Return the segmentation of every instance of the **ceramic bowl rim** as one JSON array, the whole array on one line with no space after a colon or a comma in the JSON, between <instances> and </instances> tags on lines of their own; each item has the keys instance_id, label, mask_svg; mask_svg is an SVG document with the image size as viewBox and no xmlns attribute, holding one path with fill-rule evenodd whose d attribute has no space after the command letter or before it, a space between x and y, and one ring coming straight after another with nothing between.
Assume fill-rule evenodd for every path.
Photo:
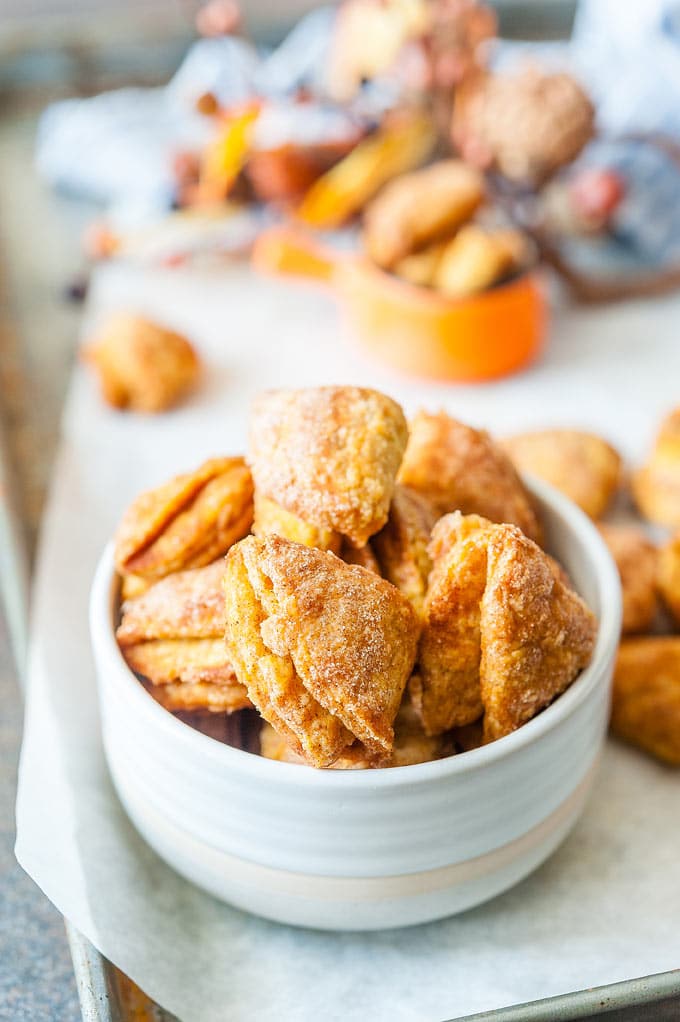
<instances>
[{"instance_id":1,"label":"ceramic bowl rim","mask_svg":"<svg viewBox=\"0 0 680 1022\"><path fill-rule=\"evenodd\" d=\"M596 527L580 508L549 484L527 475L524 480L529 490L565 522L590 559L601 609L596 643L592 661L571 686L537 716L509 735L474 750L425 763L384 769L349 771L318 770L308 766L271 760L220 742L196 730L173 716L148 693L128 667L115 640L111 608L111 597L114 580L113 542L108 543L99 559L91 589L89 613L91 642L98 671L114 672L122 694L131 702L131 711L140 715L155 732L163 731L168 741L180 742L198 761L208 759L225 770L233 770L270 783L305 788L364 792L385 788L401 788L445 779L490 766L519 751L555 729L585 702L606 677L619 642L621 622L621 588L616 566Z\"/></svg>"}]
</instances>

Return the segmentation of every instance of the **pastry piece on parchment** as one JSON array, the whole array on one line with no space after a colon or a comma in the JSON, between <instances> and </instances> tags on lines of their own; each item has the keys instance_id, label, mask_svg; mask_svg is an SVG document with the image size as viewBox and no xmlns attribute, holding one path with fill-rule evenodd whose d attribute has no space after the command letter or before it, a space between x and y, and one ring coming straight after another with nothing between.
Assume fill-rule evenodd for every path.
<instances>
[{"instance_id":1,"label":"pastry piece on parchment","mask_svg":"<svg viewBox=\"0 0 680 1022\"><path fill-rule=\"evenodd\" d=\"M195 383L200 372L200 360L190 342L183 336L139 315L119 313L108 319L91 344L84 349L83 358L94 367L99 379L100 387L104 399L115 408L151 413L160 412L176 404Z\"/></svg>"},{"instance_id":2,"label":"pastry piece on parchment","mask_svg":"<svg viewBox=\"0 0 680 1022\"><path fill-rule=\"evenodd\" d=\"M419 719L409 700L404 698L394 723L394 743L389 759L379 765L386 767L407 766L431 761L449 754L453 751L453 744L442 736L426 736ZM302 764L306 762L272 726L264 722L260 734L261 755L267 758L285 762ZM332 765L330 769L364 769L376 766L366 755L365 751L360 745L354 744L344 751Z\"/></svg>"},{"instance_id":3,"label":"pastry piece on parchment","mask_svg":"<svg viewBox=\"0 0 680 1022\"><path fill-rule=\"evenodd\" d=\"M519 471L536 475L553 485L577 504L594 520L603 515L620 485L622 463L620 455L608 442L595 434L569 429L552 429L525 433L499 441Z\"/></svg>"},{"instance_id":4,"label":"pastry piece on parchment","mask_svg":"<svg viewBox=\"0 0 680 1022\"><path fill-rule=\"evenodd\" d=\"M268 391L257 397L252 407L249 436L249 456L256 492L312 526L341 534L359 548L385 524L407 438L407 427L401 408L391 399L373 390L348 386Z\"/></svg>"},{"instance_id":5,"label":"pastry piece on parchment","mask_svg":"<svg viewBox=\"0 0 680 1022\"><path fill-rule=\"evenodd\" d=\"M661 571L661 559L655 546L639 526L625 524L601 523L599 530L612 555L618 569L621 582L623 605L622 634L630 634L648 631L653 625L657 610L657 576ZM680 564L678 583L680 587Z\"/></svg>"},{"instance_id":6,"label":"pastry piece on parchment","mask_svg":"<svg viewBox=\"0 0 680 1022\"><path fill-rule=\"evenodd\" d=\"M408 601L393 586L370 571L345 563L333 554L297 544L276 536L261 537L249 537L232 548L226 560L225 592L227 649L238 676L261 715L310 763L321 768L332 764L346 748L358 740L371 761L386 761L392 752L393 724L414 659L419 622Z\"/></svg>"},{"instance_id":7,"label":"pastry piece on parchment","mask_svg":"<svg viewBox=\"0 0 680 1022\"><path fill-rule=\"evenodd\" d=\"M115 535L115 559L117 570L124 580L131 577L132 585L124 586L124 597L136 595L147 585L177 571L205 566L226 553L230 546L249 532L253 515L253 490L252 479L243 457L209 459L193 472L178 476L167 483L141 494L126 511Z\"/></svg>"},{"instance_id":8,"label":"pastry piece on parchment","mask_svg":"<svg viewBox=\"0 0 680 1022\"><path fill-rule=\"evenodd\" d=\"M169 709L208 709L225 712L241 709L251 705L245 689L238 681L228 656L223 636L224 620L224 596L223 589L224 563L222 559L207 567L176 573L158 582L137 598L123 604L122 620L115 635L128 666L151 683L154 696Z\"/></svg>"},{"instance_id":9,"label":"pastry piece on parchment","mask_svg":"<svg viewBox=\"0 0 680 1022\"><path fill-rule=\"evenodd\" d=\"M519 526L526 535L539 542L542 535L540 524L530 498L510 460L488 434L463 424L442 412L434 414L420 411L409 424L410 436L399 475L399 481L417 491L430 500L440 515L459 509L463 514L480 514L494 522L507 522Z\"/></svg>"},{"instance_id":10,"label":"pastry piece on parchment","mask_svg":"<svg viewBox=\"0 0 680 1022\"><path fill-rule=\"evenodd\" d=\"M624 640L621 644L616 664L613 683L611 728L614 734L669 765L680 766L680 636L651 636Z\"/></svg>"},{"instance_id":11,"label":"pastry piece on parchment","mask_svg":"<svg viewBox=\"0 0 680 1022\"><path fill-rule=\"evenodd\" d=\"M651 454L646 464L633 475L632 482L633 493L639 510L644 517L655 523L680 528L680 408L675 408L662 422Z\"/></svg>"},{"instance_id":12,"label":"pastry piece on parchment","mask_svg":"<svg viewBox=\"0 0 680 1022\"><path fill-rule=\"evenodd\" d=\"M597 630L595 618L581 598L566 585L558 565L515 526L493 524L477 516L464 516L457 512L441 519L435 527L430 548L433 564L424 610L424 623L418 652L419 672L409 690L426 732L432 734L473 723L484 713L484 740L491 741L515 730L566 689L590 660Z\"/></svg>"},{"instance_id":13,"label":"pastry piece on parchment","mask_svg":"<svg viewBox=\"0 0 680 1022\"><path fill-rule=\"evenodd\" d=\"M431 531L437 516L433 507L425 496L398 483L390 507L388 522L373 538L371 544L383 575L408 597L417 611L421 612L431 565L428 547Z\"/></svg>"}]
</instances>

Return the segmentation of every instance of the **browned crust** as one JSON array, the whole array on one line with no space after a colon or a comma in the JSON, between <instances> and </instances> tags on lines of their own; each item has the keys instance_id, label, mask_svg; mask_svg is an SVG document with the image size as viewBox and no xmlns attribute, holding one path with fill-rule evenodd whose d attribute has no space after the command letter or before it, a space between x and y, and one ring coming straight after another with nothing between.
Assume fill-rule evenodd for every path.
<instances>
[{"instance_id":1,"label":"browned crust","mask_svg":"<svg viewBox=\"0 0 680 1022\"><path fill-rule=\"evenodd\" d=\"M461 423L442 412L435 414L420 411L410 423L410 437L399 475L399 481L415 490L430 500L440 515L459 509L464 514L479 514L494 522L516 524L530 538L540 543L542 530L530 497L508 457L488 434Z\"/></svg>"},{"instance_id":2,"label":"browned crust","mask_svg":"<svg viewBox=\"0 0 680 1022\"><path fill-rule=\"evenodd\" d=\"M362 546L386 521L397 472L406 445L407 429L401 408L392 400L375 391L357 387L322 387L302 390L282 390L265 392L254 401L251 415L249 457L257 492L311 525L343 534L356 546Z\"/></svg>"},{"instance_id":3,"label":"browned crust","mask_svg":"<svg viewBox=\"0 0 680 1022\"><path fill-rule=\"evenodd\" d=\"M624 640L621 644L614 673L611 726L613 733L665 763L680 767L680 637L660 636Z\"/></svg>"}]
</instances>

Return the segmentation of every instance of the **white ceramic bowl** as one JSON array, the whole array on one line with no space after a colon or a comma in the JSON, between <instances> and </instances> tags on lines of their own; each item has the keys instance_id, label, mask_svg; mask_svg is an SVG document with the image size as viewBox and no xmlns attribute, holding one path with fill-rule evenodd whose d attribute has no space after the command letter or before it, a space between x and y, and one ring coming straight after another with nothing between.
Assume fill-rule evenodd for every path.
<instances>
[{"instance_id":1,"label":"white ceramic bowl","mask_svg":"<svg viewBox=\"0 0 680 1022\"><path fill-rule=\"evenodd\" d=\"M271 761L218 742L179 721L153 700L126 666L114 639L113 616L117 591L111 549L106 549L95 576L91 601L91 634L97 668L105 750L114 784L131 820L150 845L180 873L225 901L277 921L326 929L376 929L420 923L465 910L507 889L536 868L562 841L584 806L606 730L610 681L621 621L619 580L615 567L596 529L581 511L549 486L534 480L529 484L541 508L550 549L562 562L601 622L593 661L572 686L539 716L512 734L482 748L431 763L383 770L329 771Z\"/></svg>"}]
</instances>

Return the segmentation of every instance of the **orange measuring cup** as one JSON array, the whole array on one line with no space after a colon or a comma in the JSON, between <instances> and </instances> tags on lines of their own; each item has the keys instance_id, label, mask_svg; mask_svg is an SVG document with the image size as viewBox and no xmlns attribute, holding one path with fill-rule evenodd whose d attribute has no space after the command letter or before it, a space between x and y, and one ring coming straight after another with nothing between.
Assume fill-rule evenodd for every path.
<instances>
[{"instance_id":1,"label":"orange measuring cup","mask_svg":"<svg viewBox=\"0 0 680 1022\"><path fill-rule=\"evenodd\" d=\"M376 358L408 374L448 381L475 382L501 377L520 370L536 358L545 340L548 318L547 300L536 269L530 269L505 283L469 297L452 298L402 280L378 268L365 255L337 253L295 228L271 228L260 235L253 248L252 263L259 270L304 277L329 285L339 299L353 333L363 348Z\"/></svg>"}]
</instances>

